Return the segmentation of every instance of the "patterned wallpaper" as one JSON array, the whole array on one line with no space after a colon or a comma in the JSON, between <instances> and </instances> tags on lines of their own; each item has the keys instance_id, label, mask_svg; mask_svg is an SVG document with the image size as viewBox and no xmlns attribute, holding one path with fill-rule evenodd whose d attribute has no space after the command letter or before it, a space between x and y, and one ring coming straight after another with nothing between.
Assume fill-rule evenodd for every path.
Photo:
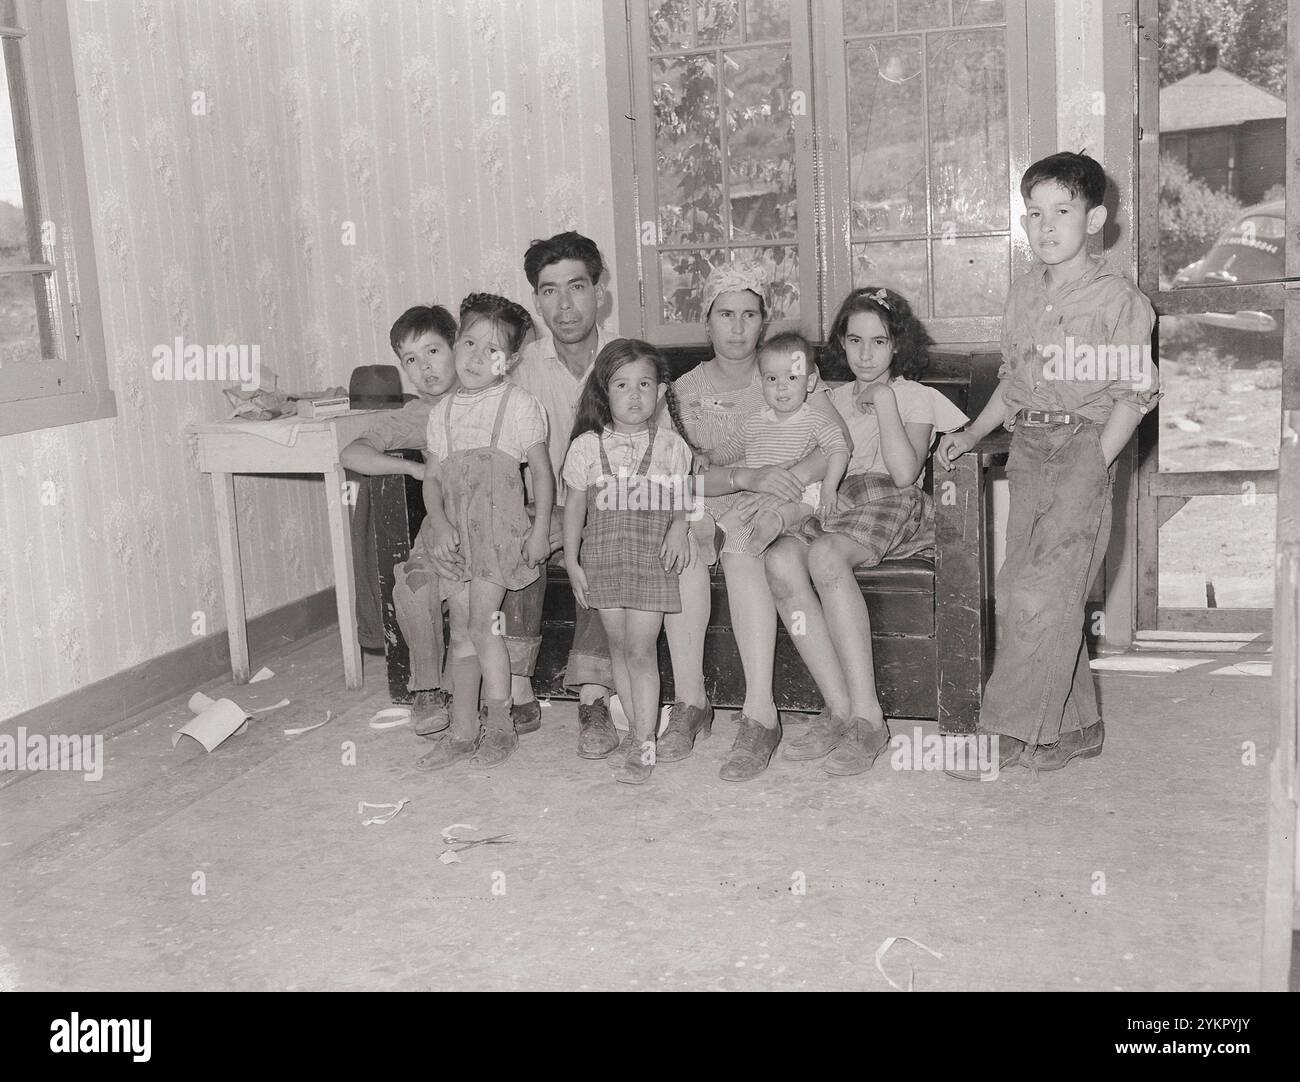
<instances>
[{"instance_id":1,"label":"patterned wallpaper","mask_svg":"<svg viewBox=\"0 0 1300 1082\"><path fill-rule=\"evenodd\" d=\"M528 301L520 259L529 239L565 228L581 228L612 254L613 232L601 0L69 0L111 381L120 406L117 418L0 439L0 720L225 627L210 488L181 432L186 423L226 415L218 384L153 380L153 349L180 336L187 343L257 345L286 390L345 383L354 365L388 360L387 327L404 306L431 299L454 305L470 289L491 288ZM330 585L322 485L309 479L240 478L236 482L249 615L259 614Z\"/></svg>"}]
</instances>

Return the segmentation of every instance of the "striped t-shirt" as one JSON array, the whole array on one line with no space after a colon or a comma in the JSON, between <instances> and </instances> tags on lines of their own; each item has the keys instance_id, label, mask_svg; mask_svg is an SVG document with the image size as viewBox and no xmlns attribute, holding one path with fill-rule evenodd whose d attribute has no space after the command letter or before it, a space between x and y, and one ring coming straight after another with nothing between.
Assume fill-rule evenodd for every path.
<instances>
[{"instance_id":1,"label":"striped t-shirt","mask_svg":"<svg viewBox=\"0 0 1300 1082\"><path fill-rule=\"evenodd\" d=\"M795 413L781 420L773 409L767 408L747 417L726 440L714 449L709 458L714 464L725 465L742 462L751 467L795 464L819 448L828 455L838 452L849 455L850 448L843 429L835 416L823 407L805 402Z\"/></svg>"}]
</instances>

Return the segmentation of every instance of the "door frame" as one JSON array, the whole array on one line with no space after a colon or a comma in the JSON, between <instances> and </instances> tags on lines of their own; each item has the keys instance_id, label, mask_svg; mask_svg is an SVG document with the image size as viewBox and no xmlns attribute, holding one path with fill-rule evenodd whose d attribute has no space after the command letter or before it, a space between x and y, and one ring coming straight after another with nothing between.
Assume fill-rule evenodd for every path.
<instances>
[{"instance_id":1,"label":"door frame","mask_svg":"<svg viewBox=\"0 0 1300 1082\"><path fill-rule=\"evenodd\" d=\"M1138 131L1138 283L1160 317L1218 310L1278 310L1284 317L1281 411L1300 407L1300 363L1295 332L1300 312L1300 159L1289 162L1285 180L1287 209L1284 277L1279 281L1236 285L1196 286L1161 291L1159 280L1159 0L1138 0ZM1158 407L1139 427L1137 590L1137 630L1270 633L1273 620L1272 609L1216 609L1160 607L1158 599L1160 526L1195 495L1240 495L1249 483L1259 495L1278 493L1278 469L1201 471L1160 473ZM1300 0L1288 0L1289 28L1286 131L1288 147L1300 147L1300 51ZM1157 323L1156 352L1159 363Z\"/></svg>"}]
</instances>

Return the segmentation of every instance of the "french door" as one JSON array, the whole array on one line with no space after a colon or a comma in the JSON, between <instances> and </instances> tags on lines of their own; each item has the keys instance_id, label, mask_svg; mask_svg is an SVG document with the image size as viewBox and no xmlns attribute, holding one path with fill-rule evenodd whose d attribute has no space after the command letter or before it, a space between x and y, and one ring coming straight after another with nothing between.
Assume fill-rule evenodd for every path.
<instances>
[{"instance_id":1,"label":"french door","mask_svg":"<svg viewBox=\"0 0 1300 1082\"><path fill-rule=\"evenodd\" d=\"M1300 33L1300 0L1247 0L1230 11L1212 0L1139 0L1138 65L1139 105L1139 284L1158 312L1157 348L1164 398L1139 431L1137 629L1265 634L1271 630L1278 500L1278 459L1283 411L1300 408L1300 172L1293 155L1300 146L1296 34Z\"/></svg>"}]
</instances>

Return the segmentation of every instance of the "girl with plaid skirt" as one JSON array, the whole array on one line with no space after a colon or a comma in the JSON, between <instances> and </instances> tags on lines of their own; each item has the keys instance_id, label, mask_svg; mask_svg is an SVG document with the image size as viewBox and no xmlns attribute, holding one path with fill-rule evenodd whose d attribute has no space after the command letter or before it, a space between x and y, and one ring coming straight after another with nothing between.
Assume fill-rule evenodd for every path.
<instances>
[{"instance_id":1,"label":"girl with plaid skirt","mask_svg":"<svg viewBox=\"0 0 1300 1082\"><path fill-rule=\"evenodd\" d=\"M678 575L690 559L686 512L691 501L692 450L683 435L667 359L655 348L639 340L619 339L603 347L583 388L562 476L567 487L564 524L564 558L577 605L597 609L609 641L615 688L630 723L616 780L635 784L647 781L653 769L660 685L656 643L665 613L681 611ZM659 427L655 415L664 400L674 427Z\"/></svg>"},{"instance_id":2,"label":"girl with plaid skirt","mask_svg":"<svg viewBox=\"0 0 1300 1082\"><path fill-rule=\"evenodd\" d=\"M829 335L830 352L843 358L855 379L831 391L830 400L844 419L853 440L853 455L834 501L803 525L796 536L781 538L767 555L767 575L780 616L789 628L796 620L804 633L791 636L823 697L825 708L801 738L787 743L785 757L798 760L823 758L826 772L841 776L867 771L888 742L888 730L876 690L869 615L853 570L931 551L934 540L933 504L920 485L934 432L956 429L967 422L965 415L937 391L915 381L928 363L928 337L906 301L890 289L857 289L842 303Z\"/></svg>"}]
</instances>

